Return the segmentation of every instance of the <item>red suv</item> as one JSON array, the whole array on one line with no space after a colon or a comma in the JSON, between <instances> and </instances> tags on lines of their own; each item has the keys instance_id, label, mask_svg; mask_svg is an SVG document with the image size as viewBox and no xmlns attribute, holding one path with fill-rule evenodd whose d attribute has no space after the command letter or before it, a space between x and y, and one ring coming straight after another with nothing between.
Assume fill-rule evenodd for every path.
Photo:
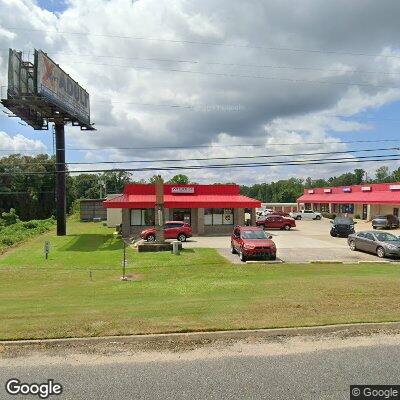
<instances>
[{"instance_id":1,"label":"red suv","mask_svg":"<svg viewBox=\"0 0 400 400\"><path fill-rule=\"evenodd\" d=\"M164 233L165 239L177 239L182 242L186 241L186 239L192 236L192 229L189 224L181 221L166 221L164 228ZM150 242L154 242L156 239L156 228L149 228L142 231L140 235L141 238Z\"/></svg>"},{"instance_id":2,"label":"red suv","mask_svg":"<svg viewBox=\"0 0 400 400\"><path fill-rule=\"evenodd\" d=\"M241 261L245 262L248 258L252 257L264 259L275 260L276 258L276 244L271 240L272 236L259 227L236 226L231 237L231 253L234 254L238 253Z\"/></svg>"},{"instance_id":3,"label":"red suv","mask_svg":"<svg viewBox=\"0 0 400 400\"><path fill-rule=\"evenodd\" d=\"M278 215L270 215L272 214L268 215L264 218L257 221L256 220L256 225L258 226L262 226L269 229L274 228L284 230L289 230L293 227L296 227L296 223L294 219L289 217L285 217Z\"/></svg>"}]
</instances>

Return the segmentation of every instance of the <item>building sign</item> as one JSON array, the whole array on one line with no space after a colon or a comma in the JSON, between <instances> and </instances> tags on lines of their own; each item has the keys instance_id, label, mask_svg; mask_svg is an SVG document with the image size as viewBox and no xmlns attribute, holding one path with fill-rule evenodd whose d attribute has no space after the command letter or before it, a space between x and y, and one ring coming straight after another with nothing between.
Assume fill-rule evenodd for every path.
<instances>
[{"instance_id":1,"label":"building sign","mask_svg":"<svg viewBox=\"0 0 400 400\"><path fill-rule=\"evenodd\" d=\"M308 194L314 194L314 190L308 190Z\"/></svg>"},{"instance_id":2,"label":"building sign","mask_svg":"<svg viewBox=\"0 0 400 400\"><path fill-rule=\"evenodd\" d=\"M194 194L194 187L172 187L171 189L171 193L174 194Z\"/></svg>"},{"instance_id":3,"label":"building sign","mask_svg":"<svg viewBox=\"0 0 400 400\"><path fill-rule=\"evenodd\" d=\"M344 193L348 193L351 192L351 188L349 187L345 187L342 189Z\"/></svg>"},{"instance_id":4,"label":"building sign","mask_svg":"<svg viewBox=\"0 0 400 400\"><path fill-rule=\"evenodd\" d=\"M389 189L392 190L400 190L400 185L390 185Z\"/></svg>"},{"instance_id":5,"label":"building sign","mask_svg":"<svg viewBox=\"0 0 400 400\"><path fill-rule=\"evenodd\" d=\"M327 189L324 189L324 193L331 193L332 191L333 190L329 188L325 188Z\"/></svg>"},{"instance_id":6,"label":"building sign","mask_svg":"<svg viewBox=\"0 0 400 400\"><path fill-rule=\"evenodd\" d=\"M90 117L89 94L42 51L35 51L35 62L37 70L37 80L36 85L37 89L37 93L49 100L61 109L87 124L90 124Z\"/></svg>"},{"instance_id":7,"label":"building sign","mask_svg":"<svg viewBox=\"0 0 400 400\"><path fill-rule=\"evenodd\" d=\"M370 192L372 190L371 186L363 186L362 188L361 186L361 191L366 192Z\"/></svg>"}]
</instances>

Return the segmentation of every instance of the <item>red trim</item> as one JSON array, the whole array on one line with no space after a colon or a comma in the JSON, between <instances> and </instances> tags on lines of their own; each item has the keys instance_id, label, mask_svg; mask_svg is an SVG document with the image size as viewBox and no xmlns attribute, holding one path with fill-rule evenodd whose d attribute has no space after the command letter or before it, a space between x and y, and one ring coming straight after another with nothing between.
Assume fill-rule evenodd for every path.
<instances>
[{"instance_id":1,"label":"red trim","mask_svg":"<svg viewBox=\"0 0 400 400\"><path fill-rule=\"evenodd\" d=\"M165 208L257 208L261 207L261 202L257 200L244 196L240 195L240 187L237 185L176 185L166 184L164 187L164 204ZM105 201L103 205L107 208L155 208L155 185L133 184L135 185L127 185L124 190L124 194L118 197ZM189 191L193 189L193 193L178 193L185 190L178 190L172 188L190 188Z\"/></svg>"},{"instance_id":2,"label":"red trim","mask_svg":"<svg viewBox=\"0 0 400 400\"><path fill-rule=\"evenodd\" d=\"M398 183L387 183L383 184L368 184L349 186L333 187L331 193L325 193L323 188L315 188L313 194L309 194L307 189L304 190L304 194L300 198L296 199L298 203L330 203L343 204L347 203L360 204L400 204L400 191L389 189L393 185L398 185ZM370 191L361 190L364 187L371 187ZM351 191L343 191L347 189Z\"/></svg>"}]
</instances>

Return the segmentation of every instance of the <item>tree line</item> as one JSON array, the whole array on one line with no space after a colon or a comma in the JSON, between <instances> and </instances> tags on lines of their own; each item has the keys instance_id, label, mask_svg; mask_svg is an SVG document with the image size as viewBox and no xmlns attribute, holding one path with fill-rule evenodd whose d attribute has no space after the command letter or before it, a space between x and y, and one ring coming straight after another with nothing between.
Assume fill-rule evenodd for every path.
<instances>
[{"instance_id":1,"label":"tree line","mask_svg":"<svg viewBox=\"0 0 400 400\"><path fill-rule=\"evenodd\" d=\"M26 156L17 154L0 158L0 213L8 212L13 208L21 220L44 219L55 214L55 157L44 154L33 156ZM373 176L369 176L364 169L359 169L326 179L313 179L309 177L305 179L291 178L274 182L255 184L251 186L241 186L241 193L264 202L295 202L298 197L302 195L305 188L351 185L366 183L373 183L396 182L400 181L400 168L392 171L386 166L377 168ZM129 183L153 183L159 175L155 175L148 180L139 179L129 172L121 171L111 171L97 174L83 173L76 175L67 173L66 181L67 189L67 212L72 210L74 202L80 199L89 199L104 198L107 194L122 193L125 185ZM168 182L178 184L194 184L187 175L177 174ZM17 172L43 172L43 174L22 174Z\"/></svg>"}]
</instances>

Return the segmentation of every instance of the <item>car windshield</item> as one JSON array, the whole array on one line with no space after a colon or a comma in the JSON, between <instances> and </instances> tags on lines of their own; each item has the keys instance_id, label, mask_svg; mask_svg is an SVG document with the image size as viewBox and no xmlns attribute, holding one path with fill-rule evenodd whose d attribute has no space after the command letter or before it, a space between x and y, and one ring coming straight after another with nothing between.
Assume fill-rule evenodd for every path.
<instances>
[{"instance_id":1,"label":"car windshield","mask_svg":"<svg viewBox=\"0 0 400 400\"><path fill-rule=\"evenodd\" d=\"M250 230L246 231L243 231L242 234L242 238L245 239L267 239L268 237L267 233L265 231L261 230Z\"/></svg>"},{"instance_id":2,"label":"car windshield","mask_svg":"<svg viewBox=\"0 0 400 400\"><path fill-rule=\"evenodd\" d=\"M400 242L400 238L392 234L384 232L380 233L375 233L375 235L378 240L378 241L385 242L391 242L393 241Z\"/></svg>"},{"instance_id":3,"label":"car windshield","mask_svg":"<svg viewBox=\"0 0 400 400\"><path fill-rule=\"evenodd\" d=\"M350 225L354 224L354 221L350 218L336 218L335 217L334 224L346 225Z\"/></svg>"}]
</instances>

